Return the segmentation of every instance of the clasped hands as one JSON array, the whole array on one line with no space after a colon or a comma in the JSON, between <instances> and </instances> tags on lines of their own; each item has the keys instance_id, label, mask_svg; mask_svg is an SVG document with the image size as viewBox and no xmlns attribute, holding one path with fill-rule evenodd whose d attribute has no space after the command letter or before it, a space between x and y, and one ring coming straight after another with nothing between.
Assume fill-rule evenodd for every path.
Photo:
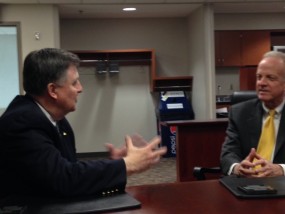
<instances>
[{"instance_id":1,"label":"clasped hands","mask_svg":"<svg viewBox=\"0 0 285 214\"><path fill-rule=\"evenodd\" d=\"M279 176L283 175L283 169L280 165L276 164L274 164L271 162L263 158L258 154L257 154L255 149L253 148L252 148L248 156L242 161L234 167L233 172L235 174L239 176L248 177L270 177Z\"/></svg>"},{"instance_id":2,"label":"clasped hands","mask_svg":"<svg viewBox=\"0 0 285 214\"><path fill-rule=\"evenodd\" d=\"M125 138L125 145L120 148L116 148L111 144L106 144L106 146L109 151L111 159L119 159L123 158L125 162L126 166L127 174L129 175L147 170L149 168L153 165L159 162L161 156L166 153L167 150L166 147L158 147L161 141L160 137L155 137L149 142L145 141L141 136L136 134L137 135L128 136L128 134Z\"/></svg>"}]
</instances>

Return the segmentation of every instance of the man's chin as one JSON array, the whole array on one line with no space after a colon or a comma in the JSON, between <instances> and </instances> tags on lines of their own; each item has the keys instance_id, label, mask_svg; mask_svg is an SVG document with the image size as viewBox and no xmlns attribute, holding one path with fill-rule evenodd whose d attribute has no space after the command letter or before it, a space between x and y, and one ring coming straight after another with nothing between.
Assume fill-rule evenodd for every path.
<instances>
[{"instance_id":1,"label":"man's chin","mask_svg":"<svg viewBox=\"0 0 285 214\"><path fill-rule=\"evenodd\" d=\"M76 106L72 107L74 108L70 108L69 112L74 112L76 110Z\"/></svg>"},{"instance_id":2,"label":"man's chin","mask_svg":"<svg viewBox=\"0 0 285 214\"><path fill-rule=\"evenodd\" d=\"M258 96L259 100L264 101L262 102L270 101L269 97L263 96L259 96L259 98Z\"/></svg>"},{"instance_id":3,"label":"man's chin","mask_svg":"<svg viewBox=\"0 0 285 214\"><path fill-rule=\"evenodd\" d=\"M259 91L257 94L258 98L261 100L267 100L271 98L270 94L267 92Z\"/></svg>"},{"instance_id":4,"label":"man's chin","mask_svg":"<svg viewBox=\"0 0 285 214\"><path fill-rule=\"evenodd\" d=\"M269 102L271 99L271 97L267 95L258 95L259 100L260 100L264 102Z\"/></svg>"}]
</instances>

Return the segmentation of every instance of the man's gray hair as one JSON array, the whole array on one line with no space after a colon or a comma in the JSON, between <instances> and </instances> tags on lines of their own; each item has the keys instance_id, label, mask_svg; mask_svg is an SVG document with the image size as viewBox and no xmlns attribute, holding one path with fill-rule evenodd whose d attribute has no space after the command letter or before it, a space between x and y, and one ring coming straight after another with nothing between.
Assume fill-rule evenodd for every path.
<instances>
[{"instance_id":1,"label":"man's gray hair","mask_svg":"<svg viewBox=\"0 0 285 214\"><path fill-rule=\"evenodd\" d=\"M270 51L266 53L263 55L263 58L271 57L275 57L279 58L283 60L285 66L285 53L277 51Z\"/></svg>"}]
</instances>

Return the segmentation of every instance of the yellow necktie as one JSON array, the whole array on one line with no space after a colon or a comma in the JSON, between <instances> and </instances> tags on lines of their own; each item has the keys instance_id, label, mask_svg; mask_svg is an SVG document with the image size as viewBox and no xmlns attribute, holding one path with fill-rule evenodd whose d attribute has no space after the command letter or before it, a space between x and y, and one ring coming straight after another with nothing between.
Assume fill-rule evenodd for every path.
<instances>
[{"instance_id":1,"label":"yellow necktie","mask_svg":"<svg viewBox=\"0 0 285 214\"><path fill-rule=\"evenodd\" d=\"M275 110L270 110L268 115L264 123L258 146L257 151L258 154L265 159L269 161L271 161L272 154L275 143L275 137L274 118Z\"/></svg>"}]
</instances>

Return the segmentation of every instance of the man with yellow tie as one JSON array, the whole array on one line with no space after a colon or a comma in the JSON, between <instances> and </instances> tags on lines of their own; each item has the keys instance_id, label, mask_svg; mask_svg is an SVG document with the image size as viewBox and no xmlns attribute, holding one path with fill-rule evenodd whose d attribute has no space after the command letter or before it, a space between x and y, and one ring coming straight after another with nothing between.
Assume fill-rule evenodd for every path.
<instances>
[{"instance_id":1,"label":"man with yellow tie","mask_svg":"<svg viewBox=\"0 0 285 214\"><path fill-rule=\"evenodd\" d=\"M221 166L223 173L227 175L234 174L239 176L254 177L285 176L285 110L284 105L285 101L284 97L285 93L285 54L280 52L270 51L264 55L257 67L256 78L256 90L258 98L246 101L232 106L229 111L229 122L226 133L226 138L221 150Z\"/></svg>"}]
</instances>

